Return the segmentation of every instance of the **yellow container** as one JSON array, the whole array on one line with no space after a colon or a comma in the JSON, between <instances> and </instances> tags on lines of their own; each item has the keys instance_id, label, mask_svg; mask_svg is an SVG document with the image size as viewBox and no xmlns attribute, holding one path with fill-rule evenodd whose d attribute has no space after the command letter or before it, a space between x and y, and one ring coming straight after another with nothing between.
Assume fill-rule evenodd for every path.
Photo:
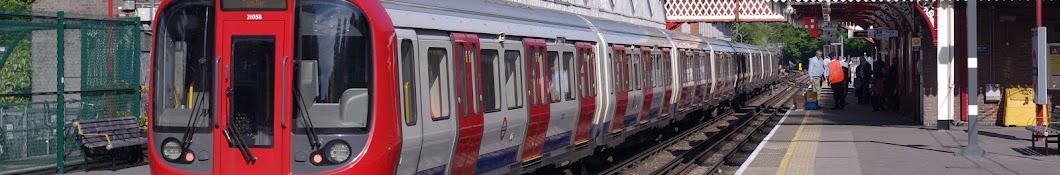
<instances>
[{"instance_id":1,"label":"yellow container","mask_svg":"<svg viewBox=\"0 0 1060 175\"><path fill-rule=\"evenodd\" d=\"M805 93L805 102L818 102L818 96L816 92L811 90Z\"/></svg>"},{"instance_id":2,"label":"yellow container","mask_svg":"<svg viewBox=\"0 0 1060 175\"><path fill-rule=\"evenodd\" d=\"M1034 103L1034 91L1030 86L1022 85L1016 85L1018 86L1006 87L1004 93L1004 112L1002 121L1004 126L1030 126L1037 125L1036 103ZM1043 118L1043 123L1048 124L1048 107L1046 107Z\"/></svg>"}]
</instances>

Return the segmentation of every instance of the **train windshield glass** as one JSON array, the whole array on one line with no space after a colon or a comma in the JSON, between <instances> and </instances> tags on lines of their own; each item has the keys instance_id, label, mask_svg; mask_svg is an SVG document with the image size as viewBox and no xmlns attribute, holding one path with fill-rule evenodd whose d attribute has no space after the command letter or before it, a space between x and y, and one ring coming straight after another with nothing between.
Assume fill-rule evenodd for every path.
<instances>
[{"instance_id":1,"label":"train windshield glass","mask_svg":"<svg viewBox=\"0 0 1060 175\"><path fill-rule=\"evenodd\" d=\"M183 1L179 3L167 5L158 18L155 37L153 80L155 93L153 99L154 125L157 132L180 132L190 126L201 132L209 132L208 126L213 113L210 103L214 98L213 94L214 61L213 26L214 22L213 5L208 1Z\"/></svg>"},{"instance_id":2,"label":"train windshield glass","mask_svg":"<svg viewBox=\"0 0 1060 175\"><path fill-rule=\"evenodd\" d=\"M323 113L328 115L313 115L321 110L330 111L343 101L345 97L357 96L368 90L371 84L371 76L372 62L369 25L367 17L362 10L347 1L329 0L308 0L299 2L296 6L296 59L316 62L315 73L315 89L299 89L303 93L310 93L313 98L305 101L309 108L313 126L317 128L363 128L367 126L348 121L352 117ZM369 114L368 103L357 103L365 105L354 107ZM301 124L295 124L299 127L306 126Z\"/></svg>"}]
</instances>

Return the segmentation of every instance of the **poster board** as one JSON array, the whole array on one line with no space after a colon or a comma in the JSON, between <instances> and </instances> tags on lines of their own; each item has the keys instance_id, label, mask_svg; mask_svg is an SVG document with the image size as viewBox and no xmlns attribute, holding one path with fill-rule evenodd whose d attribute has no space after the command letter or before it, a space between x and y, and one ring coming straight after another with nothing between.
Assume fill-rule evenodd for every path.
<instances>
[{"instance_id":1,"label":"poster board","mask_svg":"<svg viewBox=\"0 0 1060 175\"><path fill-rule=\"evenodd\" d=\"M1049 89L1054 90L1060 90L1060 43L1049 43L1047 47L1048 51L1048 55L1047 56L1049 61L1048 64L1048 71L1050 76L1049 81Z\"/></svg>"}]
</instances>

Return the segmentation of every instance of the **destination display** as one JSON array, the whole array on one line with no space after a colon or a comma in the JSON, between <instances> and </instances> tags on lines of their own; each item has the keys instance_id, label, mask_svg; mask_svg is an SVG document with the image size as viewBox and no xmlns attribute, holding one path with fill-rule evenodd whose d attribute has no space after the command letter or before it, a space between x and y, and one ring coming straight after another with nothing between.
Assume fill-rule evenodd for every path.
<instances>
[{"instance_id":1,"label":"destination display","mask_svg":"<svg viewBox=\"0 0 1060 175\"><path fill-rule=\"evenodd\" d=\"M287 6L287 0L222 0L221 3L222 10L230 11L233 10L239 11L240 10L286 10Z\"/></svg>"}]
</instances>

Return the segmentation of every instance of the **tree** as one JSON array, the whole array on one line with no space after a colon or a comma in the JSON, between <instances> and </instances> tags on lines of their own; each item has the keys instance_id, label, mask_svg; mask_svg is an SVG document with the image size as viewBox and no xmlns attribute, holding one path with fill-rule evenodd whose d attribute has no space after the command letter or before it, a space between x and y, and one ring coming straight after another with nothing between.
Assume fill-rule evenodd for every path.
<instances>
[{"instance_id":1,"label":"tree","mask_svg":"<svg viewBox=\"0 0 1060 175\"><path fill-rule=\"evenodd\" d=\"M20 37L31 31L23 31L21 32L11 32L0 34L0 47L4 47L5 52L9 53L0 54L0 56L7 56L7 58L0 58L0 74L0 104L7 103L29 102L28 98L22 94L28 94L30 90L31 75L30 42L28 37ZM25 13L31 10L32 0L0 0L0 13ZM22 19L6 19L0 18L0 20L24 20Z\"/></svg>"},{"instance_id":2,"label":"tree","mask_svg":"<svg viewBox=\"0 0 1060 175\"><path fill-rule=\"evenodd\" d=\"M846 55L857 57L864 56L867 54L871 55L874 51L874 44L870 43L865 39L861 38L846 38L846 35L841 35L844 39L844 50ZM839 33L846 33L846 31L842 31L844 32Z\"/></svg>"},{"instance_id":3,"label":"tree","mask_svg":"<svg viewBox=\"0 0 1060 175\"><path fill-rule=\"evenodd\" d=\"M759 46L765 46L769 43L784 43L783 53L784 57L790 59L794 63L805 63L809 57L813 56L814 52L821 47L821 41L817 38L810 37L806 30L796 28L787 23L733 23L734 36L733 37L735 41L747 44Z\"/></svg>"},{"instance_id":4,"label":"tree","mask_svg":"<svg viewBox=\"0 0 1060 175\"><path fill-rule=\"evenodd\" d=\"M32 2L35 0L0 0L0 12L28 12L31 8Z\"/></svg>"}]
</instances>

